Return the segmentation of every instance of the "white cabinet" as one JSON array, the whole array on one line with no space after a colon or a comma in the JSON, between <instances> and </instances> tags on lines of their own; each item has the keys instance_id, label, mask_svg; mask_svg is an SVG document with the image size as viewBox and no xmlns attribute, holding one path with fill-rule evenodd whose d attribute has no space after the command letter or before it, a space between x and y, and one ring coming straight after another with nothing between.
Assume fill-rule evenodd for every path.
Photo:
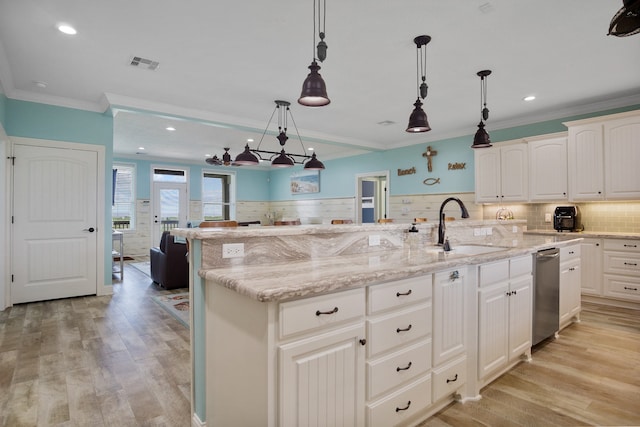
<instances>
[{"instance_id":1,"label":"white cabinet","mask_svg":"<svg viewBox=\"0 0 640 427\"><path fill-rule=\"evenodd\" d=\"M566 123L568 127L568 150L569 196L570 200L611 200L640 199L640 170L637 166L637 160L640 156L640 114L636 111Z\"/></svg>"},{"instance_id":2,"label":"white cabinet","mask_svg":"<svg viewBox=\"0 0 640 427\"><path fill-rule=\"evenodd\" d=\"M561 329L567 326L574 320L579 320L581 305L581 257L580 245L573 245L560 248L560 286L559 303L560 315L559 328Z\"/></svg>"},{"instance_id":3,"label":"white cabinet","mask_svg":"<svg viewBox=\"0 0 640 427\"><path fill-rule=\"evenodd\" d=\"M478 299L479 314L478 327L478 379L489 379L490 375L500 374L512 363L522 357L529 358L532 338L532 258L529 254L508 260L503 260L479 266Z\"/></svg>"},{"instance_id":4,"label":"white cabinet","mask_svg":"<svg viewBox=\"0 0 640 427\"><path fill-rule=\"evenodd\" d=\"M464 354L466 350L466 310L465 303L467 299L466 282L467 268L460 268L445 271L434 274L433 283L433 363L435 367L457 356Z\"/></svg>"},{"instance_id":5,"label":"white cabinet","mask_svg":"<svg viewBox=\"0 0 640 427\"><path fill-rule=\"evenodd\" d=\"M633 301L640 301L640 240L610 239L604 239L604 296Z\"/></svg>"},{"instance_id":6,"label":"white cabinet","mask_svg":"<svg viewBox=\"0 0 640 427\"><path fill-rule=\"evenodd\" d=\"M477 203L523 202L528 200L528 174L527 145L523 143L515 143L499 146L495 145L490 148L478 149L474 151L475 163L475 195Z\"/></svg>"},{"instance_id":7,"label":"white cabinet","mask_svg":"<svg viewBox=\"0 0 640 427\"><path fill-rule=\"evenodd\" d=\"M567 139L565 135L557 136L545 135L538 138L527 138L528 146L529 172L529 201L558 201L567 200Z\"/></svg>"},{"instance_id":8,"label":"white cabinet","mask_svg":"<svg viewBox=\"0 0 640 427\"><path fill-rule=\"evenodd\" d=\"M601 296L603 292L603 246L602 239L596 238L583 238L581 245L581 291L583 295Z\"/></svg>"}]
</instances>

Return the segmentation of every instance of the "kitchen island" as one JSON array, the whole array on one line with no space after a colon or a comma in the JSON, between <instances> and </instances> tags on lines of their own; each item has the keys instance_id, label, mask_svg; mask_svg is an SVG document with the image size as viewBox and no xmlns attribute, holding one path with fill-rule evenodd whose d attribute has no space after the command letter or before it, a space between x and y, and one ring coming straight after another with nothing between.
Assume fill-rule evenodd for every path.
<instances>
[{"instance_id":1,"label":"kitchen island","mask_svg":"<svg viewBox=\"0 0 640 427\"><path fill-rule=\"evenodd\" d=\"M239 425L290 426L324 421L329 425L409 425L425 418L455 399L478 399L480 386L518 359L510 359L484 376L478 376L478 282L482 265L489 276L509 283L509 271L518 272L512 279L531 281L531 253L543 248L573 245L581 240L563 236L523 236L521 221L461 221L447 229L453 249L449 254L432 245L435 228L429 224L418 225L419 233L407 233L408 225L395 224L277 227L260 227L245 229L180 229L172 232L189 239L191 268L193 388L192 398L194 425L206 421L208 426ZM530 323L524 323L523 343L517 351L519 357L530 358ZM222 258L224 244L243 244L244 257ZM530 297L522 303L530 307Z\"/></svg>"}]
</instances>

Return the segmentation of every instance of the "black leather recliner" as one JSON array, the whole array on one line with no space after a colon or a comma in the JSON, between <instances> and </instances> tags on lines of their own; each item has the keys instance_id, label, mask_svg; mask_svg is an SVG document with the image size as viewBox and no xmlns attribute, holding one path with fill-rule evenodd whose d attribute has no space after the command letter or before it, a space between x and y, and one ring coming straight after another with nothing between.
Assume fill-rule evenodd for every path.
<instances>
[{"instance_id":1,"label":"black leather recliner","mask_svg":"<svg viewBox=\"0 0 640 427\"><path fill-rule=\"evenodd\" d=\"M170 235L170 231L164 231L162 235L159 247L150 248L150 270L152 280L164 288L169 289L188 287L189 283L189 266L187 258L187 247L186 243L176 242L174 236Z\"/></svg>"}]
</instances>

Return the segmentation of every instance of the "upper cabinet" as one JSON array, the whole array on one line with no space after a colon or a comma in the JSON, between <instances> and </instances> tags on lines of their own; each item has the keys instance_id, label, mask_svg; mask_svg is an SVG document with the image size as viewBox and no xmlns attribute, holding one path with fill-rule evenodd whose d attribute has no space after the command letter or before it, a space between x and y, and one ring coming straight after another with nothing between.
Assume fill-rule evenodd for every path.
<instances>
[{"instance_id":1,"label":"upper cabinet","mask_svg":"<svg viewBox=\"0 0 640 427\"><path fill-rule=\"evenodd\" d=\"M568 196L567 171L567 141L566 134L559 134L545 135L533 138L526 138L528 145L529 173L529 200L533 202L546 201L566 201Z\"/></svg>"},{"instance_id":2,"label":"upper cabinet","mask_svg":"<svg viewBox=\"0 0 640 427\"><path fill-rule=\"evenodd\" d=\"M565 123L569 130L568 139L568 164L569 200L581 201L640 199L640 169L637 164L640 157L640 112L635 111L624 113Z\"/></svg>"},{"instance_id":3,"label":"upper cabinet","mask_svg":"<svg viewBox=\"0 0 640 427\"><path fill-rule=\"evenodd\" d=\"M475 161L475 194L477 203L525 202L528 198L528 177L527 144L519 142L501 144L488 148L476 149L474 153Z\"/></svg>"}]
</instances>

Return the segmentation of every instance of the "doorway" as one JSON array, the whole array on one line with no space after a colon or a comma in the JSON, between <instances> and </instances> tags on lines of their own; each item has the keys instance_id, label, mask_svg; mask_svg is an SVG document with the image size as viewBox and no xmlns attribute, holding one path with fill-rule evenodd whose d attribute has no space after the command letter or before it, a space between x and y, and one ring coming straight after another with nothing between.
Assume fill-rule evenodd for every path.
<instances>
[{"instance_id":1,"label":"doorway","mask_svg":"<svg viewBox=\"0 0 640 427\"><path fill-rule=\"evenodd\" d=\"M99 165L99 151L95 148L88 148L83 144L44 142L40 145L14 143L13 156L12 267L11 300L12 304L96 294L98 281L98 260L103 258L104 251L98 248L104 243L101 227L104 217L97 208L103 205L100 198L105 192L98 187L99 170L105 171Z\"/></svg>"},{"instance_id":2,"label":"doorway","mask_svg":"<svg viewBox=\"0 0 640 427\"><path fill-rule=\"evenodd\" d=\"M187 198L187 175L185 170L176 170L160 168L153 168L152 178L153 182L152 219L152 239L151 246L157 245L160 241L163 232L179 227L183 228L187 226L188 209Z\"/></svg>"},{"instance_id":3,"label":"doorway","mask_svg":"<svg viewBox=\"0 0 640 427\"><path fill-rule=\"evenodd\" d=\"M356 215L357 223L374 223L383 218L388 218L389 196L389 190L388 186L389 178L389 171L383 171L381 172L375 172L356 175Z\"/></svg>"}]
</instances>

